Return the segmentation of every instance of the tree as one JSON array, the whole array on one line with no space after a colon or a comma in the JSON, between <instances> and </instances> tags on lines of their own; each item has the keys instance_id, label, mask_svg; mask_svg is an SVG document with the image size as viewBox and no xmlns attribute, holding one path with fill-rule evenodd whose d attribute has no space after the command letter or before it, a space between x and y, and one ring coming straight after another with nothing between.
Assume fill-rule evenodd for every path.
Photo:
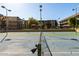
<instances>
[{"instance_id":1,"label":"tree","mask_svg":"<svg viewBox=\"0 0 79 59\"><path fill-rule=\"evenodd\" d=\"M79 18L75 18L77 19L77 27L79 27Z\"/></svg>"},{"instance_id":2,"label":"tree","mask_svg":"<svg viewBox=\"0 0 79 59\"><path fill-rule=\"evenodd\" d=\"M57 28L58 24L57 21L55 21L55 25Z\"/></svg>"},{"instance_id":3,"label":"tree","mask_svg":"<svg viewBox=\"0 0 79 59\"><path fill-rule=\"evenodd\" d=\"M67 20L69 21L69 25L73 27L74 29L76 26L76 18L74 17L70 18Z\"/></svg>"},{"instance_id":4,"label":"tree","mask_svg":"<svg viewBox=\"0 0 79 59\"><path fill-rule=\"evenodd\" d=\"M28 19L28 28L32 28L32 26L33 24L37 26L38 25L38 21L32 17Z\"/></svg>"},{"instance_id":5,"label":"tree","mask_svg":"<svg viewBox=\"0 0 79 59\"><path fill-rule=\"evenodd\" d=\"M47 29L50 29L51 27L51 22L49 21L45 24L47 25Z\"/></svg>"}]
</instances>

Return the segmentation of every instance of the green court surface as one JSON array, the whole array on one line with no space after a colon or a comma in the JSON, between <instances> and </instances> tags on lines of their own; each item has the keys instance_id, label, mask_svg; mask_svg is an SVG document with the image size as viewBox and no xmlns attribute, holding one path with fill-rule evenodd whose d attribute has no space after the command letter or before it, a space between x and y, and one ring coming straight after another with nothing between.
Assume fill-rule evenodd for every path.
<instances>
[{"instance_id":1,"label":"green court surface","mask_svg":"<svg viewBox=\"0 0 79 59\"><path fill-rule=\"evenodd\" d=\"M4 55L2 56L6 55L5 56L9 55L14 56L37 56L37 50L34 55L30 50L36 47L34 46L37 44L38 44L40 37L40 32L9 32L7 37L6 38L2 43L0 41L0 55ZM78 42L79 39L79 38L79 33L71 32L43 32L43 36L47 37L46 38L47 43L53 55L68 55L66 56L71 55L79 55L78 51L79 53L79 41ZM7 34L5 33L0 33L0 40ZM49 51L47 50L45 50L44 53L49 53ZM72 38L76 38L77 40L71 40ZM43 50L47 48L46 47L44 48L43 49ZM11 40L6 40L9 39ZM44 54L47 55L49 54ZM43 41L43 38L42 39Z\"/></svg>"}]
</instances>

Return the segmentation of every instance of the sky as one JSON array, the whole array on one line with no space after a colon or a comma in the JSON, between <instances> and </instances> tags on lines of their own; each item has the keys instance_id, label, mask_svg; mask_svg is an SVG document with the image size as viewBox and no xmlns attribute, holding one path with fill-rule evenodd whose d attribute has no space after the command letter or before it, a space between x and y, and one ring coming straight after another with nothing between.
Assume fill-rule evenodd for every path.
<instances>
[{"instance_id":1,"label":"sky","mask_svg":"<svg viewBox=\"0 0 79 59\"><path fill-rule=\"evenodd\" d=\"M25 18L23 19L28 20L29 17L32 17L38 20L40 19L40 13L39 8L40 10L39 5L40 5L44 6L42 8L42 19L45 20L61 20L72 15L76 13L75 9L73 12L72 10L73 8L77 8L77 12L79 12L79 3L0 3L0 6L2 6L2 5L6 7L8 9L13 10L10 12L8 12L8 16L17 16L21 18L21 19ZM0 14L6 15L6 10L0 7Z\"/></svg>"}]
</instances>

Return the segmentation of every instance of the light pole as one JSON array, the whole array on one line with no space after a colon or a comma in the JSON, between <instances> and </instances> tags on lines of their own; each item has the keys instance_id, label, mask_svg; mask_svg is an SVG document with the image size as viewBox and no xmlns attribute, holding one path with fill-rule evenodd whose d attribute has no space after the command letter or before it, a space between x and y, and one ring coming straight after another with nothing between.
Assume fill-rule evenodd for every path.
<instances>
[{"instance_id":1,"label":"light pole","mask_svg":"<svg viewBox=\"0 0 79 59\"><path fill-rule=\"evenodd\" d=\"M59 23L60 18L59 16L57 23L58 25L58 30L60 27L60 21Z\"/></svg>"},{"instance_id":2,"label":"light pole","mask_svg":"<svg viewBox=\"0 0 79 59\"><path fill-rule=\"evenodd\" d=\"M75 11L75 29L77 29L77 9L79 8L75 7L77 8L72 9L72 11Z\"/></svg>"},{"instance_id":3,"label":"light pole","mask_svg":"<svg viewBox=\"0 0 79 59\"><path fill-rule=\"evenodd\" d=\"M11 10L6 8L5 6L0 6L6 10L6 17L8 16L8 11L11 12ZM7 22L6 27L7 31L8 29L8 22L7 17L6 19L6 24Z\"/></svg>"},{"instance_id":4,"label":"light pole","mask_svg":"<svg viewBox=\"0 0 79 59\"><path fill-rule=\"evenodd\" d=\"M42 22L42 5L40 5L40 19Z\"/></svg>"},{"instance_id":5,"label":"light pole","mask_svg":"<svg viewBox=\"0 0 79 59\"><path fill-rule=\"evenodd\" d=\"M42 5L39 6L40 10L40 16L41 28L40 36L40 40L38 44L38 56L41 56L42 51L41 50L41 46L42 34Z\"/></svg>"},{"instance_id":6,"label":"light pole","mask_svg":"<svg viewBox=\"0 0 79 59\"><path fill-rule=\"evenodd\" d=\"M40 19L41 25L41 29L42 30L42 10L42 5L40 5ZM41 39L42 33L43 32L41 31L40 35L40 41L41 43Z\"/></svg>"},{"instance_id":7,"label":"light pole","mask_svg":"<svg viewBox=\"0 0 79 59\"><path fill-rule=\"evenodd\" d=\"M42 34L42 30L41 32L42 28L42 5L39 6L40 10L40 22L41 26L40 29L41 27L40 32L40 39L38 43L39 44L37 44L34 46L36 47L31 50L33 54L34 52L35 54L36 49L37 51L37 55L40 56L42 55L42 53L41 49L42 51L41 46Z\"/></svg>"},{"instance_id":8,"label":"light pole","mask_svg":"<svg viewBox=\"0 0 79 59\"><path fill-rule=\"evenodd\" d=\"M76 15L75 13L75 31L77 28L77 11L78 7L75 8L71 10L75 11ZM79 40L77 39L73 38L70 40ZM77 31L75 32L76 34L77 36Z\"/></svg>"}]
</instances>

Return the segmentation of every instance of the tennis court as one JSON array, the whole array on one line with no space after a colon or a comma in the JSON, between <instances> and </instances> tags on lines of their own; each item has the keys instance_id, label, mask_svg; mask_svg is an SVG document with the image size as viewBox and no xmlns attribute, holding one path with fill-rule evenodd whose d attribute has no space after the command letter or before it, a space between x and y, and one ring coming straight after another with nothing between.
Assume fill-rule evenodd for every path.
<instances>
[{"instance_id":1,"label":"tennis court","mask_svg":"<svg viewBox=\"0 0 79 59\"><path fill-rule=\"evenodd\" d=\"M35 45L38 44L40 37L40 32L9 32L8 35L4 41L0 43L0 55L7 56L8 55L9 56L13 55L11 56L37 56L37 49L36 52L33 54L31 51L31 49L35 48ZM48 45L50 49L53 56L55 56L60 55L58 56L62 55L60 56L67 56L65 55L69 56L72 55L70 56L75 55L73 56L78 55L79 55L79 33L71 32L43 32L43 35L46 39ZM50 51L46 50L46 47L41 48L43 49L45 55L50 55L48 54L49 52ZM0 41L5 35L5 33L0 33ZM72 38L74 38L78 40L72 40Z\"/></svg>"}]
</instances>

